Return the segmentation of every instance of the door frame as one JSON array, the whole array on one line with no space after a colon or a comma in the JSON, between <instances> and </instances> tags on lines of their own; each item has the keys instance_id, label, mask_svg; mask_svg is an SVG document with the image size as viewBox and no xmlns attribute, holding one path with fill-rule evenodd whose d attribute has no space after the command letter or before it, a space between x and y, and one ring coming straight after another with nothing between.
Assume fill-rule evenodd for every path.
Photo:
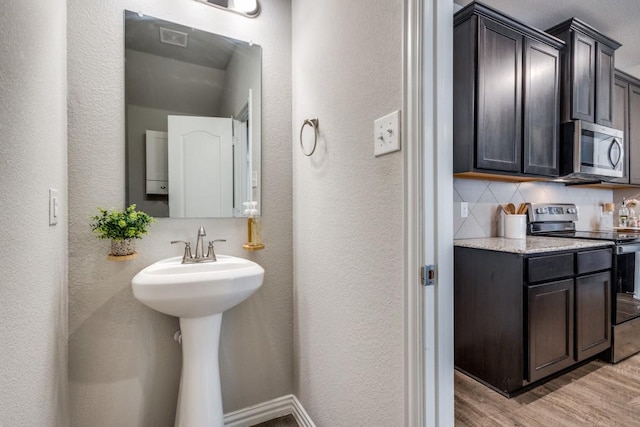
<instances>
[{"instance_id":1,"label":"door frame","mask_svg":"<svg viewBox=\"0 0 640 427\"><path fill-rule=\"evenodd\" d=\"M404 225L405 256L404 271L405 299L405 425L411 427L454 425L453 348L453 155L452 143L453 111L452 103L453 81L453 0L404 0L404 69L403 90L405 147L404 152ZM426 287L421 284L421 270L426 263L436 265L435 285Z\"/></svg>"}]
</instances>

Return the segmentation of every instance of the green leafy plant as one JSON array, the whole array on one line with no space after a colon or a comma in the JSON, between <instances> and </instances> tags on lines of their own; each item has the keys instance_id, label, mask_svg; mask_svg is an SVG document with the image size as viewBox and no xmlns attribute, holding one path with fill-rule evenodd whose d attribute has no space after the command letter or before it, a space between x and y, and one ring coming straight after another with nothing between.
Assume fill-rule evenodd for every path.
<instances>
[{"instance_id":1,"label":"green leafy plant","mask_svg":"<svg viewBox=\"0 0 640 427\"><path fill-rule=\"evenodd\" d=\"M156 220L144 212L136 211L136 205L132 203L125 211L115 210L109 211L99 207L99 214L92 217L91 228L98 238L103 239L121 240L135 238L142 238L142 235L147 233L147 227Z\"/></svg>"}]
</instances>

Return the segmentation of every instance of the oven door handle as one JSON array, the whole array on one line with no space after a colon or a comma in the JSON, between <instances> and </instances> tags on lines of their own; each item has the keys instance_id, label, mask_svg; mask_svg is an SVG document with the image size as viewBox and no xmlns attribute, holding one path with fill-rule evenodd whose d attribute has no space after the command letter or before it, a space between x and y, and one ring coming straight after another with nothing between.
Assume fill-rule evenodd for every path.
<instances>
[{"instance_id":1,"label":"oven door handle","mask_svg":"<svg viewBox=\"0 0 640 427\"><path fill-rule=\"evenodd\" d=\"M625 244L621 245L616 245L615 249L617 255L631 253L640 252L640 244Z\"/></svg>"}]
</instances>

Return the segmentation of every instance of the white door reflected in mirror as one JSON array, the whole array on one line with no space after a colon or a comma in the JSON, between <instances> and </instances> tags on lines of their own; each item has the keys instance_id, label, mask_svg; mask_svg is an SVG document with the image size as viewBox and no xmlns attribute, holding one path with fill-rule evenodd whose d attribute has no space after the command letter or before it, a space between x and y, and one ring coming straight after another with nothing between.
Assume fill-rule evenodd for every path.
<instances>
[{"instance_id":1,"label":"white door reflected in mirror","mask_svg":"<svg viewBox=\"0 0 640 427\"><path fill-rule=\"evenodd\" d=\"M182 116L169 115L168 120L168 143L169 209L169 216L173 218L212 217L232 217L234 204L233 191L233 126L231 118Z\"/></svg>"}]
</instances>

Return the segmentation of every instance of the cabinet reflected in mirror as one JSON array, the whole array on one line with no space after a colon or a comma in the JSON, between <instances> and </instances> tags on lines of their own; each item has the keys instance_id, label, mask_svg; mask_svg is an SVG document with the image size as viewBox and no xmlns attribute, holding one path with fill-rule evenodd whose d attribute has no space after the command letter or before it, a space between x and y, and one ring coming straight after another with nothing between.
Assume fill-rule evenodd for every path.
<instances>
[{"instance_id":1,"label":"cabinet reflected in mirror","mask_svg":"<svg viewBox=\"0 0 640 427\"><path fill-rule=\"evenodd\" d=\"M139 209L155 217L200 218L244 216L243 201L260 201L261 155L261 48L256 45L131 12L125 10L126 178L127 205L135 202Z\"/></svg>"}]
</instances>

